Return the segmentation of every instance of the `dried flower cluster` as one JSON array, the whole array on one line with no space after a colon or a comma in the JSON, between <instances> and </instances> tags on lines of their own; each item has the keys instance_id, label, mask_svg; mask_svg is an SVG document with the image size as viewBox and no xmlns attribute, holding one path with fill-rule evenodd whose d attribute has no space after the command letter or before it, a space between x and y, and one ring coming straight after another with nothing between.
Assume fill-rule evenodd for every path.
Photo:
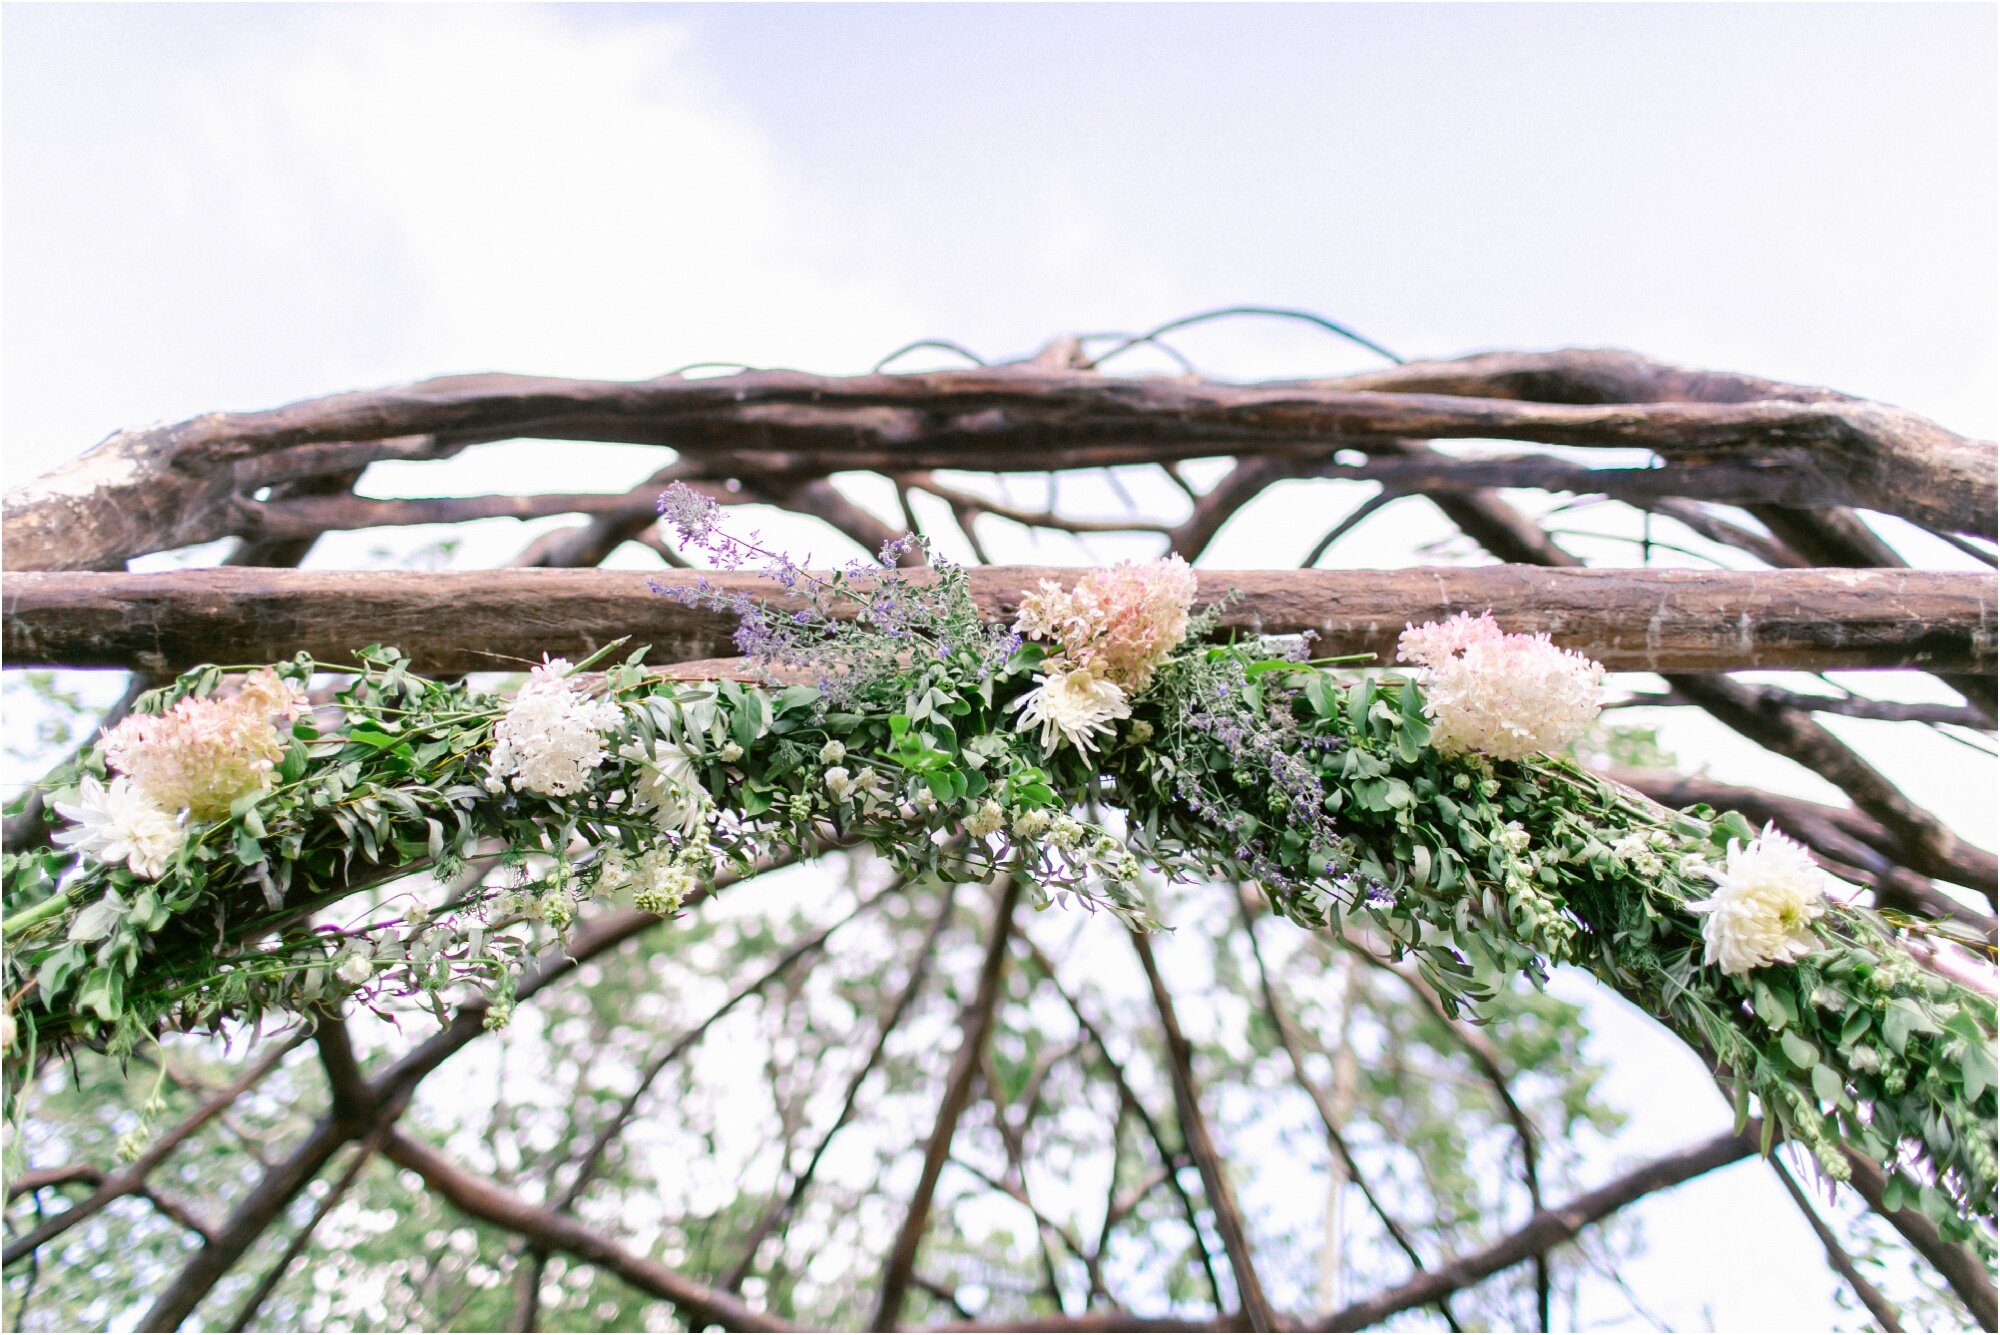
<instances>
[{"instance_id":1,"label":"dried flower cluster","mask_svg":"<svg viewBox=\"0 0 2000 1335\"><path fill-rule=\"evenodd\" d=\"M1446 620L1406 629L1398 642L1399 660L1422 665L1428 713L1435 723L1432 742L1444 755L1474 752L1503 760L1519 760L1541 752L1554 752L1583 736L1601 709L1602 667L1585 656L1553 646L1546 635L1505 634L1488 612L1476 618L1464 613Z\"/></svg>"},{"instance_id":2,"label":"dried flower cluster","mask_svg":"<svg viewBox=\"0 0 2000 1335\"><path fill-rule=\"evenodd\" d=\"M1094 751L1099 737L1111 734L1114 721L1130 717L1128 698L1150 686L1156 669L1186 638L1196 583L1194 572L1176 555L1142 564L1127 563L1086 573L1070 590L1049 579L1024 596L1014 627L1017 634L1051 642L1057 647L1044 661L1037 688L1016 702L1019 732L1040 728L1043 751L1052 753L1062 741L1086 753Z\"/></svg>"},{"instance_id":3,"label":"dried flower cluster","mask_svg":"<svg viewBox=\"0 0 2000 1335\"><path fill-rule=\"evenodd\" d=\"M1088 572L1068 591L1052 580L1042 580L1037 590L1024 595L1014 626L1021 635L1057 643L1061 649L1044 662L1050 674L1085 671L1109 681L1130 695L1148 687L1156 668L1186 638L1196 586L1195 573L1177 554L1142 564L1127 563Z\"/></svg>"},{"instance_id":4,"label":"dried flower cluster","mask_svg":"<svg viewBox=\"0 0 2000 1335\"><path fill-rule=\"evenodd\" d=\"M621 713L614 703L587 697L567 680L571 665L564 659L553 659L534 669L494 731L489 787L510 780L514 788L558 797L574 794L584 787L591 772L608 757L602 734L618 725Z\"/></svg>"},{"instance_id":5,"label":"dried flower cluster","mask_svg":"<svg viewBox=\"0 0 2000 1335\"><path fill-rule=\"evenodd\" d=\"M1827 876L1803 846L1769 825L1747 845L1731 840L1722 867L1705 865L1701 870L1718 887L1711 897L1688 904L1689 909L1703 915L1704 963L1719 966L1725 974L1742 974L1773 963L1794 961L1822 947L1810 925L1823 914Z\"/></svg>"},{"instance_id":6,"label":"dried flower cluster","mask_svg":"<svg viewBox=\"0 0 2000 1335\"><path fill-rule=\"evenodd\" d=\"M105 735L102 748L109 767L129 777L133 788L165 812L185 811L197 821L226 818L234 800L267 785L284 754L285 741L276 724L291 722L304 707L303 692L268 667L246 675L234 693L184 697L163 715L132 715Z\"/></svg>"}]
</instances>

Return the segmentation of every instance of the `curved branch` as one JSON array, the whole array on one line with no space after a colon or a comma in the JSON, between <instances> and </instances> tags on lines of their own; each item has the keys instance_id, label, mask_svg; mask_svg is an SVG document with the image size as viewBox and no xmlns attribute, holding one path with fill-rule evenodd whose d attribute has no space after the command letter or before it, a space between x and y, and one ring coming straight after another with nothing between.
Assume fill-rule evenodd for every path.
<instances>
[{"instance_id":1,"label":"curved branch","mask_svg":"<svg viewBox=\"0 0 2000 1335\"><path fill-rule=\"evenodd\" d=\"M464 1213L520 1235L539 1249L563 1252L606 1269L642 1291L673 1303L696 1325L718 1325L727 1330L786 1331L797 1327L751 1308L735 1295L709 1288L652 1259L631 1252L569 1216L528 1203L494 1183L461 1167L430 1147L401 1132L390 1131L382 1152L396 1163L417 1173L433 1191Z\"/></svg>"},{"instance_id":2,"label":"curved branch","mask_svg":"<svg viewBox=\"0 0 2000 1335\"><path fill-rule=\"evenodd\" d=\"M1313 1320L1309 1329L1327 1331L1356 1331L1409 1308L1426 1305L1565 1242L1590 1225L1644 1197L1757 1153L1759 1127L1754 1123L1743 1132L1724 1134L1650 1163L1563 1204L1537 1212L1522 1227L1493 1244L1417 1276L1401 1286Z\"/></svg>"}]
</instances>

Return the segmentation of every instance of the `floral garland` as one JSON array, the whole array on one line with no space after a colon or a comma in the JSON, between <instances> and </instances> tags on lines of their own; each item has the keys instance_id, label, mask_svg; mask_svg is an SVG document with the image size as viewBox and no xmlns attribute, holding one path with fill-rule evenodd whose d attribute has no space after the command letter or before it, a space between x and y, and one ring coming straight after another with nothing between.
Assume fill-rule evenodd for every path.
<instances>
[{"instance_id":1,"label":"floral garland","mask_svg":"<svg viewBox=\"0 0 2000 1335\"><path fill-rule=\"evenodd\" d=\"M51 848L6 858L5 1057L16 1072L41 1052L89 1042L123 1055L158 1033L341 1005L430 1007L483 991L488 1025L505 1025L520 967L588 901L616 897L669 916L724 870L833 843L868 843L909 876L1019 879L1044 906L1073 901L1151 931L1142 867L1178 877L1254 879L1281 914L1312 930L1357 931L1418 966L1450 1006L1476 1008L1516 973L1540 981L1556 963L1587 968L1705 1054L1747 1115L1811 1148L1827 1177L1845 1179L1851 1150L1889 1167L1890 1196L1991 1255L1996 1196L1994 1002L1911 958L1908 936L1945 930L1857 907L1793 840L1728 813L1668 811L1556 757L1595 719L1603 669L1583 657L1469 614L1407 630L1398 647L1406 670L1340 671L1295 644L1203 644L1214 615L1193 610L1194 574L1177 558L1100 570L1027 592L1012 626L984 625L954 565L909 578L893 566L909 539L826 577L719 529L715 505L679 487L662 504L681 534L731 568L756 564L803 604L787 612L703 585L672 595L739 614L738 644L768 671L760 682L677 683L645 670L642 656L539 665L511 699L414 675L396 651L370 647L349 667L299 660L252 670L201 669L150 695L91 749L55 800ZM330 923L326 909L428 865L436 888L389 917L372 896L361 921ZM309 705L305 687L325 671L352 674L324 705Z\"/></svg>"}]
</instances>

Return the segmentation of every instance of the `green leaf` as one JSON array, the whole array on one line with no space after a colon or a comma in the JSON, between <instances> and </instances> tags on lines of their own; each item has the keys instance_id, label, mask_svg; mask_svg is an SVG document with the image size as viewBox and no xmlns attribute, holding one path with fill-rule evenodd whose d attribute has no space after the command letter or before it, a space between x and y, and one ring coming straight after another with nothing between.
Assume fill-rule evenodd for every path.
<instances>
[{"instance_id":1,"label":"green leaf","mask_svg":"<svg viewBox=\"0 0 2000 1335\"><path fill-rule=\"evenodd\" d=\"M1937 1027L1913 999L1899 996L1893 1000L1885 1011L1882 1022L1882 1030L1885 1040L1898 1055L1907 1055L1908 1039L1913 1032L1931 1034L1939 1032Z\"/></svg>"},{"instance_id":2,"label":"green leaf","mask_svg":"<svg viewBox=\"0 0 2000 1335\"><path fill-rule=\"evenodd\" d=\"M2000 1065L1996 1065L1996 1059L1990 1043L1983 1041L1967 1045L1960 1067L1965 1096L1968 1103L1977 1101L1987 1090L2000 1084Z\"/></svg>"},{"instance_id":3,"label":"green leaf","mask_svg":"<svg viewBox=\"0 0 2000 1335\"><path fill-rule=\"evenodd\" d=\"M1351 725L1358 732L1365 732L1372 685L1366 677L1356 679L1347 692L1346 703Z\"/></svg>"},{"instance_id":4,"label":"green leaf","mask_svg":"<svg viewBox=\"0 0 2000 1335\"><path fill-rule=\"evenodd\" d=\"M154 888L148 887L136 895L130 916L130 922L135 929L149 934L157 931L166 924L171 914Z\"/></svg>"},{"instance_id":5,"label":"green leaf","mask_svg":"<svg viewBox=\"0 0 2000 1335\"><path fill-rule=\"evenodd\" d=\"M80 945L66 945L56 949L43 959L36 973L36 982L45 1003L59 995L69 977L83 962L85 955Z\"/></svg>"},{"instance_id":6,"label":"green leaf","mask_svg":"<svg viewBox=\"0 0 2000 1335\"><path fill-rule=\"evenodd\" d=\"M110 896L87 905L71 923L67 936L68 941L83 943L98 941L109 935L123 917L124 905Z\"/></svg>"},{"instance_id":7,"label":"green leaf","mask_svg":"<svg viewBox=\"0 0 2000 1335\"><path fill-rule=\"evenodd\" d=\"M1753 1006L1760 1019L1775 1032L1782 1031L1790 1025L1796 1024L1798 1017L1794 1001L1788 992L1782 992L1762 980L1753 981Z\"/></svg>"},{"instance_id":8,"label":"green leaf","mask_svg":"<svg viewBox=\"0 0 2000 1335\"><path fill-rule=\"evenodd\" d=\"M1813 1069L1819 1058L1818 1047L1794 1030L1788 1030L1781 1035L1780 1045L1785 1056L1793 1065L1802 1070Z\"/></svg>"},{"instance_id":9,"label":"green leaf","mask_svg":"<svg viewBox=\"0 0 2000 1335\"><path fill-rule=\"evenodd\" d=\"M1839 1075L1831 1068L1823 1064L1817 1064L1812 1068L1811 1079L1815 1095L1825 1103L1841 1103L1845 1094L1845 1086Z\"/></svg>"},{"instance_id":10,"label":"green leaf","mask_svg":"<svg viewBox=\"0 0 2000 1335\"><path fill-rule=\"evenodd\" d=\"M236 859L241 865L250 866L263 860L263 852L258 840L246 829L239 828L235 833L232 843L232 850Z\"/></svg>"}]
</instances>

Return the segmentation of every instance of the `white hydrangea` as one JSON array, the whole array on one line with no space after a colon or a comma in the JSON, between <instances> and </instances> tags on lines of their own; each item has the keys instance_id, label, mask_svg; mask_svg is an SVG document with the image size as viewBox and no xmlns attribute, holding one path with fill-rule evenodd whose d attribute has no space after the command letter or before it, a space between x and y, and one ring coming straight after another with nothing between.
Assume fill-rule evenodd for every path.
<instances>
[{"instance_id":1,"label":"white hydrangea","mask_svg":"<svg viewBox=\"0 0 2000 1335\"><path fill-rule=\"evenodd\" d=\"M713 802L699 779L694 754L681 745L656 739L650 749L635 740L620 748L618 755L633 764L635 776L632 799L634 809L653 813L660 828L691 836L700 827Z\"/></svg>"},{"instance_id":2,"label":"white hydrangea","mask_svg":"<svg viewBox=\"0 0 2000 1335\"><path fill-rule=\"evenodd\" d=\"M490 766L493 777L511 781L514 788L559 797L572 795L584 787L591 772L608 757L601 734L619 725L620 711L611 701L593 699L574 688L566 678L571 665L565 660L555 658L535 669L496 728Z\"/></svg>"},{"instance_id":3,"label":"white hydrangea","mask_svg":"<svg viewBox=\"0 0 2000 1335\"><path fill-rule=\"evenodd\" d=\"M185 840L185 829L175 815L166 811L125 777L114 778L108 787L92 776L83 777L76 803L52 802L55 811L74 825L53 833L54 842L106 866L123 863L142 879L156 879Z\"/></svg>"},{"instance_id":4,"label":"white hydrangea","mask_svg":"<svg viewBox=\"0 0 2000 1335\"><path fill-rule=\"evenodd\" d=\"M1448 620L1407 628L1399 641L1399 660L1422 664L1426 712L1433 720L1432 744L1445 755L1473 752L1504 760L1518 760L1540 752L1555 751L1582 736L1600 712L1603 667L1582 655L1553 646L1546 635L1505 634L1488 612L1475 619L1464 613Z\"/></svg>"},{"instance_id":5,"label":"white hydrangea","mask_svg":"<svg viewBox=\"0 0 2000 1335\"><path fill-rule=\"evenodd\" d=\"M1039 686L1009 707L1020 711L1016 732L1041 728L1041 744L1045 753L1052 753L1062 740L1087 753L1096 750L1096 735L1112 735L1114 721L1130 717L1130 708L1123 690L1115 683L1088 670L1080 670L1037 676Z\"/></svg>"},{"instance_id":6,"label":"white hydrangea","mask_svg":"<svg viewBox=\"0 0 2000 1335\"><path fill-rule=\"evenodd\" d=\"M1720 966L1726 974L1742 974L1771 963L1794 961L1821 947L1810 925L1823 914L1827 876L1803 846L1769 826L1746 846L1732 839L1722 867L1704 863L1700 869L1718 888L1708 899L1691 902L1687 908L1703 916L1704 963Z\"/></svg>"}]
</instances>

